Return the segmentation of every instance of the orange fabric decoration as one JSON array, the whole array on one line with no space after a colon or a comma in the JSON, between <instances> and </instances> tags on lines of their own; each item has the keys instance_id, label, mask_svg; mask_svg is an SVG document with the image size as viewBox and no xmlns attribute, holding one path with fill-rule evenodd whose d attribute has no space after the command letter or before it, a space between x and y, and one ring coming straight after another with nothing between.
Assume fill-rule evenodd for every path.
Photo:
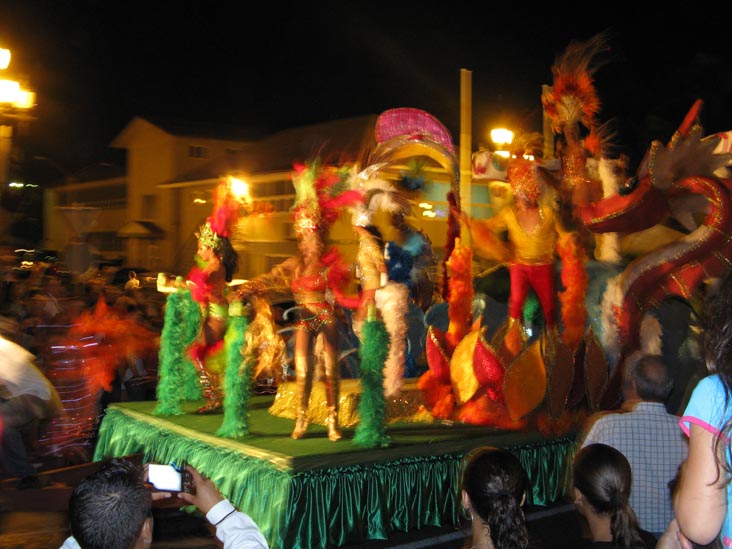
<instances>
[{"instance_id":1,"label":"orange fabric decoration","mask_svg":"<svg viewBox=\"0 0 732 549\"><path fill-rule=\"evenodd\" d=\"M456 238L454 248L447 262L449 273L449 283L448 308L449 324L446 336L446 352L450 356L457 345L467 334L472 323L472 313L471 309L474 293L472 274L472 249L463 244L461 238Z\"/></svg>"},{"instance_id":2,"label":"orange fabric decoration","mask_svg":"<svg viewBox=\"0 0 732 549\"><path fill-rule=\"evenodd\" d=\"M454 411L455 401L451 385L443 382L436 378L431 370L428 370L418 379L417 386L422 393L423 401L425 406L433 416L443 419L449 419Z\"/></svg>"},{"instance_id":3,"label":"orange fabric decoration","mask_svg":"<svg viewBox=\"0 0 732 549\"><path fill-rule=\"evenodd\" d=\"M479 396L464 405L457 411L455 420L474 425L485 425L513 431L518 431L525 430L528 426L528 421L525 419L512 419L505 407L484 393L479 393Z\"/></svg>"},{"instance_id":4,"label":"orange fabric decoration","mask_svg":"<svg viewBox=\"0 0 732 549\"><path fill-rule=\"evenodd\" d=\"M487 259L491 259L503 263L508 262L512 254L508 245L497 237L484 223L479 220L472 220L469 224L473 248L483 257Z\"/></svg>"},{"instance_id":5,"label":"orange fabric decoration","mask_svg":"<svg viewBox=\"0 0 732 549\"><path fill-rule=\"evenodd\" d=\"M584 336L587 314L585 303L586 292L588 284L588 275L585 267L586 259L586 252L576 239L570 235L566 235L557 242L557 249L562 263L561 280L565 290L559 293L559 298L561 305L561 313L564 326L562 337L564 344L571 350L576 350Z\"/></svg>"}]
</instances>

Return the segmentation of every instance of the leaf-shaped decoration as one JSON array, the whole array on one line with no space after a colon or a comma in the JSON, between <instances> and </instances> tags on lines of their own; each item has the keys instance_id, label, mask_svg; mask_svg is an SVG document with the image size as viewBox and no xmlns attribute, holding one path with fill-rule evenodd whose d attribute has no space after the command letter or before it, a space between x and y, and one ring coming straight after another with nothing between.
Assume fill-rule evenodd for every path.
<instances>
[{"instance_id":1,"label":"leaf-shaped decoration","mask_svg":"<svg viewBox=\"0 0 732 549\"><path fill-rule=\"evenodd\" d=\"M613 410L618 408L622 402L622 369L620 364L617 364L614 368L610 376L602 390L599 405L601 410Z\"/></svg>"},{"instance_id":2,"label":"leaf-shaped decoration","mask_svg":"<svg viewBox=\"0 0 732 549\"><path fill-rule=\"evenodd\" d=\"M444 344L445 332L433 326L429 326L427 334L425 350L428 366L434 377L437 381L446 384L450 384L450 360L446 353Z\"/></svg>"},{"instance_id":3,"label":"leaf-shaped decoration","mask_svg":"<svg viewBox=\"0 0 732 549\"><path fill-rule=\"evenodd\" d=\"M547 362L546 366L547 370L547 407L552 418L557 419L561 417L567 406L568 399L574 380L574 353L559 338L555 343L552 355L552 363Z\"/></svg>"},{"instance_id":4,"label":"leaf-shaped decoration","mask_svg":"<svg viewBox=\"0 0 732 549\"><path fill-rule=\"evenodd\" d=\"M474 372L473 365L473 358L476 342L479 338L480 334L480 330L474 330L464 337L457 345L450 360L450 374L453 391L456 397L457 404L462 405L473 397L480 386L479 382Z\"/></svg>"},{"instance_id":5,"label":"leaf-shaped decoration","mask_svg":"<svg viewBox=\"0 0 732 549\"><path fill-rule=\"evenodd\" d=\"M490 399L501 404L505 402L503 391L503 386L506 370L498 355L492 346L487 343L484 338L485 330L483 330L475 345L473 359L473 368L479 384L483 388Z\"/></svg>"},{"instance_id":6,"label":"leaf-shaped decoration","mask_svg":"<svg viewBox=\"0 0 732 549\"><path fill-rule=\"evenodd\" d=\"M583 340L574 354L573 361L573 379L571 388L567 400L567 408L572 409L578 407L581 403L585 401L586 394L584 369L585 343Z\"/></svg>"},{"instance_id":7,"label":"leaf-shaped decoration","mask_svg":"<svg viewBox=\"0 0 732 549\"><path fill-rule=\"evenodd\" d=\"M600 406L600 398L603 390L608 380L608 373L609 367L603 349L593 331L589 330L585 337L584 372L587 402L591 412L598 411Z\"/></svg>"},{"instance_id":8,"label":"leaf-shaped decoration","mask_svg":"<svg viewBox=\"0 0 732 549\"><path fill-rule=\"evenodd\" d=\"M505 340L508 329L508 319L506 319L495 331L491 339L490 344L491 348L495 351L496 355L501 363L505 365L513 361L515 357L506 347Z\"/></svg>"},{"instance_id":9,"label":"leaf-shaped decoration","mask_svg":"<svg viewBox=\"0 0 732 549\"><path fill-rule=\"evenodd\" d=\"M511 419L516 420L520 419L536 409L544 400L547 386L546 369L540 348L540 344L537 340L522 351L507 369L504 381L504 397Z\"/></svg>"}]
</instances>

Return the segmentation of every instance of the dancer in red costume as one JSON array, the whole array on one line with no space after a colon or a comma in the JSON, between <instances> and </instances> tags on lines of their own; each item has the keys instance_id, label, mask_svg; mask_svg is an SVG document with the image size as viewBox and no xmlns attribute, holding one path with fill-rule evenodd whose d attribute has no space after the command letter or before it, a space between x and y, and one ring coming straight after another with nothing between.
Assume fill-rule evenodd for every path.
<instances>
[{"instance_id":1,"label":"dancer in red costume","mask_svg":"<svg viewBox=\"0 0 732 549\"><path fill-rule=\"evenodd\" d=\"M343 175L334 168L321 167L316 164L309 166L297 166L293 179L297 195L293 216L299 253L276 266L273 270L242 285L236 295L242 300L252 293L263 293L266 289L289 287L298 306L297 313L294 356L296 377L296 423L291 435L292 439L300 439L305 435L309 422L308 411L314 367L315 341L319 334L323 335L324 380L327 404L327 418L328 438L332 441L338 441L342 436L338 426L338 388L339 384L338 349L338 327L333 302L326 294L331 291L341 305L356 309L359 298L348 298L343 292L348 273L335 247L327 250L324 243L329 228L338 216L340 209L362 200L361 193L354 191L337 192Z\"/></svg>"},{"instance_id":2,"label":"dancer in red costume","mask_svg":"<svg viewBox=\"0 0 732 549\"><path fill-rule=\"evenodd\" d=\"M227 290L238 265L238 256L230 241L230 228L238 213L238 205L226 183L221 183L217 188L214 197L214 212L196 234L198 241L196 264L188 274L187 281L191 291L191 296L201 307L202 322L199 336L189 349L191 357L199 372L206 404L198 409L199 413L216 412L221 408L223 401L220 379L221 371L215 364L207 362L207 358L222 349L225 334L228 324L228 305Z\"/></svg>"},{"instance_id":3,"label":"dancer in red costume","mask_svg":"<svg viewBox=\"0 0 732 549\"><path fill-rule=\"evenodd\" d=\"M563 227L557 214L553 209L538 202L543 188L535 162L516 157L509 165L508 178L514 192L515 202L502 208L495 216L489 219L477 221L464 218L470 228L473 241L478 249L508 263L510 279L509 318L506 346L515 356L521 348L523 309L529 290L534 289L543 311L546 333L554 336L557 332L556 298L554 278L554 266L558 247L574 238L573 246L577 247L576 233L567 230ZM495 235L507 231L509 249Z\"/></svg>"}]
</instances>

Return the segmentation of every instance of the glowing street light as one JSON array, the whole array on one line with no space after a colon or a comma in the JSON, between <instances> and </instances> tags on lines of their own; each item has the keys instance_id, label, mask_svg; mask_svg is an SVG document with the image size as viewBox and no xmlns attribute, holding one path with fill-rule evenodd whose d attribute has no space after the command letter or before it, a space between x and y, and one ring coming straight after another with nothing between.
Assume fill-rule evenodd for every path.
<instances>
[{"instance_id":1,"label":"glowing street light","mask_svg":"<svg viewBox=\"0 0 732 549\"><path fill-rule=\"evenodd\" d=\"M6 70L9 65L11 58L11 53L9 49L0 48L0 70Z\"/></svg>"},{"instance_id":2,"label":"glowing street light","mask_svg":"<svg viewBox=\"0 0 732 549\"><path fill-rule=\"evenodd\" d=\"M503 128L495 128L490 131L491 139L496 148L495 154L507 158L511 155L507 147L512 143L515 134L510 130Z\"/></svg>"},{"instance_id":3,"label":"glowing street light","mask_svg":"<svg viewBox=\"0 0 732 549\"><path fill-rule=\"evenodd\" d=\"M22 88L19 81L3 78L0 81L0 105L12 107L17 109L26 110L35 106L35 92ZM9 66L11 58L11 53L9 49L0 48L0 70L6 70Z\"/></svg>"},{"instance_id":4,"label":"glowing street light","mask_svg":"<svg viewBox=\"0 0 732 549\"><path fill-rule=\"evenodd\" d=\"M247 182L242 179L233 176L229 176L229 181L232 191L237 199L245 202L249 202L251 198L249 192L249 186Z\"/></svg>"},{"instance_id":5,"label":"glowing street light","mask_svg":"<svg viewBox=\"0 0 732 549\"><path fill-rule=\"evenodd\" d=\"M28 111L36 105L36 96L35 92L23 88L20 82L7 77L0 77L0 185L4 185L8 182L13 134L18 122L22 122L30 119ZM0 71L5 71L9 67L12 56L10 50L0 48Z\"/></svg>"}]
</instances>

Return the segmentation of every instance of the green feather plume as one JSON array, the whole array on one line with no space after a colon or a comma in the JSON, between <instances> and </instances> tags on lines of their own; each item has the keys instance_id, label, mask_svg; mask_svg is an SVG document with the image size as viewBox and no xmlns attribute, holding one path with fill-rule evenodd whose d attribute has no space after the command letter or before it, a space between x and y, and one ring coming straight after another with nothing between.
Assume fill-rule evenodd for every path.
<instances>
[{"instance_id":1,"label":"green feather plume","mask_svg":"<svg viewBox=\"0 0 732 549\"><path fill-rule=\"evenodd\" d=\"M235 438L249 434L248 417L249 404L252 383L251 370L255 361L252 356L242 357L245 341L245 336L248 325L247 317L240 315L230 316L229 323L224 341L224 347L226 355L226 367L224 375L224 400L223 407L224 417L221 427L217 430L216 435L227 438Z\"/></svg>"},{"instance_id":2,"label":"green feather plume","mask_svg":"<svg viewBox=\"0 0 732 549\"><path fill-rule=\"evenodd\" d=\"M161 334L159 356L159 380L156 393L158 404L153 413L160 416L179 415L184 414L182 403L187 400L199 400L202 396L198 372L185 351L198 334L202 320L199 306L192 298L189 290L180 290L167 295L164 324Z\"/></svg>"},{"instance_id":3,"label":"green feather plume","mask_svg":"<svg viewBox=\"0 0 732 549\"><path fill-rule=\"evenodd\" d=\"M359 350L361 377L361 394L358 407L360 421L356 428L353 441L355 445L368 448L389 446L390 440L385 431L386 405L383 383L383 369L388 354L389 344L389 336L383 321L369 318L362 326L362 340Z\"/></svg>"}]
</instances>

